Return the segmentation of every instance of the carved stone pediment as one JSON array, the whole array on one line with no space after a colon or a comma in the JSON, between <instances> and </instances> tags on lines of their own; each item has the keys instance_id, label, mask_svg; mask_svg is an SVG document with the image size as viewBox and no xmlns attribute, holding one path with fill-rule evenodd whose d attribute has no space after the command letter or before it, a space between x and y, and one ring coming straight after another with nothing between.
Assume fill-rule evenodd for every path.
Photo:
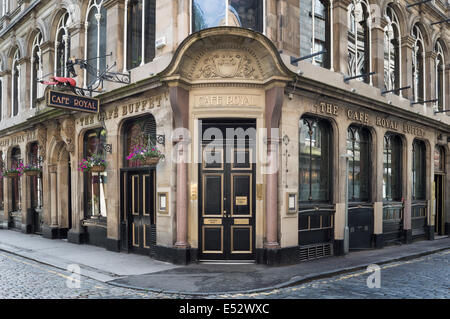
<instances>
[{"instance_id":1,"label":"carved stone pediment","mask_svg":"<svg viewBox=\"0 0 450 319\"><path fill-rule=\"evenodd\" d=\"M284 64L272 43L260 33L240 28L221 27L203 30L188 38L181 44L171 64L162 74L163 81L179 81L189 84L232 83L259 84L266 84L274 80L285 81L292 81L293 75Z\"/></svg>"},{"instance_id":2,"label":"carved stone pediment","mask_svg":"<svg viewBox=\"0 0 450 319\"><path fill-rule=\"evenodd\" d=\"M61 136L64 142L66 143L67 147L67 151L73 154L75 150L75 122L73 118L69 118L62 121L61 128Z\"/></svg>"},{"instance_id":3,"label":"carved stone pediment","mask_svg":"<svg viewBox=\"0 0 450 319\"><path fill-rule=\"evenodd\" d=\"M47 139L47 128L43 125L39 125L37 129L37 135L38 143L40 151L40 155L44 161L46 159Z\"/></svg>"}]
</instances>

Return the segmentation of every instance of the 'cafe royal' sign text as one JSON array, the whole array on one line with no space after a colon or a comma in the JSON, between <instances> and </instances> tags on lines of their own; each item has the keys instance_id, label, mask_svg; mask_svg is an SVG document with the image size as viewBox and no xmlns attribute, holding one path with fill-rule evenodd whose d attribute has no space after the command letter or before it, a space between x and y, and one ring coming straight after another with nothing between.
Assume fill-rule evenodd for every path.
<instances>
[{"instance_id":1,"label":"'cafe royal' sign text","mask_svg":"<svg viewBox=\"0 0 450 319\"><path fill-rule=\"evenodd\" d=\"M359 122L366 125L374 125L396 131L400 131L400 130L404 133L411 134L422 138L425 134L425 130L419 127L410 124L404 123L401 124L399 121L385 118L384 117L376 116L375 121L372 120L369 114L361 111L355 111L348 108L346 111L347 118L350 120ZM338 116L340 108L338 105L322 102L314 106L316 112L331 115Z\"/></svg>"},{"instance_id":2,"label":"'cafe royal' sign text","mask_svg":"<svg viewBox=\"0 0 450 319\"><path fill-rule=\"evenodd\" d=\"M71 109L77 111L95 113L99 113L99 101L98 99L75 95L52 90L48 91L47 105L58 108Z\"/></svg>"}]
</instances>

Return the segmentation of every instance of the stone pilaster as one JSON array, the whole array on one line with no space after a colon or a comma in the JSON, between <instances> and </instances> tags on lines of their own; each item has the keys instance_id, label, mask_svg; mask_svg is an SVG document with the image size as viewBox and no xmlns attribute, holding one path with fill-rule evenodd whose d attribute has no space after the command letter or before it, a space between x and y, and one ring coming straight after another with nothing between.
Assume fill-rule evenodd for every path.
<instances>
[{"instance_id":1,"label":"stone pilaster","mask_svg":"<svg viewBox=\"0 0 450 319\"><path fill-rule=\"evenodd\" d=\"M107 58L107 64L111 66L114 62L118 63L114 71L121 72L125 69L124 60L124 48L126 47L126 43L124 46L124 35L125 29L124 30L125 11L125 0L110 0L112 1L107 1L104 5L107 10L108 37L106 45L106 52L108 53L112 52L112 56Z\"/></svg>"},{"instance_id":2,"label":"stone pilaster","mask_svg":"<svg viewBox=\"0 0 450 319\"><path fill-rule=\"evenodd\" d=\"M401 39L401 55L402 59L401 64L402 68L401 71L402 77L401 75L402 80L401 87L410 86L411 88L407 90L402 90L400 95L413 101L413 82L412 59L414 40L412 36L406 36Z\"/></svg>"},{"instance_id":3,"label":"stone pilaster","mask_svg":"<svg viewBox=\"0 0 450 319\"><path fill-rule=\"evenodd\" d=\"M428 100L437 98L436 93L436 61L437 53L433 51L429 51L431 52L426 52L425 57L425 95L424 100ZM435 105L435 103L427 103L426 105L430 107Z\"/></svg>"},{"instance_id":4,"label":"stone pilaster","mask_svg":"<svg viewBox=\"0 0 450 319\"><path fill-rule=\"evenodd\" d=\"M384 38L384 28L387 24L387 20L383 18L379 18L373 26L371 30L372 34L372 41L371 45L372 53L372 71L377 73L372 76L373 84L376 88L377 87L382 90L384 87L384 45L385 47Z\"/></svg>"},{"instance_id":5,"label":"stone pilaster","mask_svg":"<svg viewBox=\"0 0 450 319\"><path fill-rule=\"evenodd\" d=\"M348 6L351 2L351 0L339 0L333 3L334 8L332 13L333 17L333 39L332 39L334 48L332 53L333 55L333 67L335 71L344 74L348 74L348 31L348 23L347 10Z\"/></svg>"}]
</instances>

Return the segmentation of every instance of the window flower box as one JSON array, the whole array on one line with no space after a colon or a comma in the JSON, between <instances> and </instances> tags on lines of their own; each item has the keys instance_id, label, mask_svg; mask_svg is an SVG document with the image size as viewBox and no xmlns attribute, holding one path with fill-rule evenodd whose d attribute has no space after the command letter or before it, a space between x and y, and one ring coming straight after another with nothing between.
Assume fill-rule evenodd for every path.
<instances>
[{"instance_id":1,"label":"window flower box","mask_svg":"<svg viewBox=\"0 0 450 319\"><path fill-rule=\"evenodd\" d=\"M149 144L147 145L136 145L131 153L127 156L127 160L132 161L139 161L143 165L148 166L153 165L157 165L161 159L165 157L157 147Z\"/></svg>"},{"instance_id":2,"label":"window flower box","mask_svg":"<svg viewBox=\"0 0 450 319\"><path fill-rule=\"evenodd\" d=\"M105 160L101 154L93 154L93 155L89 157L86 159L82 159L80 163L79 164L78 170L82 172L90 172L88 171L95 172L104 172L107 166L107 164Z\"/></svg>"}]
</instances>

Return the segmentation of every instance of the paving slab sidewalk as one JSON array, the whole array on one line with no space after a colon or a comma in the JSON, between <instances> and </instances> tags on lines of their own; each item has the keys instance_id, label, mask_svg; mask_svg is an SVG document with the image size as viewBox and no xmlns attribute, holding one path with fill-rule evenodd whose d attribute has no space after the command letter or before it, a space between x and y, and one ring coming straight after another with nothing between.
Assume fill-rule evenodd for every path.
<instances>
[{"instance_id":1,"label":"paving slab sidewalk","mask_svg":"<svg viewBox=\"0 0 450 319\"><path fill-rule=\"evenodd\" d=\"M382 264L404 259L411 259L416 257L450 249L450 238L446 237L432 241L420 241L407 245L399 245L386 247L381 249L352 252L345 256L325 258L293 265L276 267L256 264L214 264L194 263L187 266L178 266L154 260L149 257L131 254L111 252L101 248L88 245L76 245L63 240L49 240L36 235L28 235L9 230L0 230L0 250L8 252L62 269L66 269L69 264L80 264L82 275L118 286L155 292L173 293L191 295L204 295L234 293L249 293L279 288L302 282L365 268L371 264Z\"/></svg>"}]
</instances>

